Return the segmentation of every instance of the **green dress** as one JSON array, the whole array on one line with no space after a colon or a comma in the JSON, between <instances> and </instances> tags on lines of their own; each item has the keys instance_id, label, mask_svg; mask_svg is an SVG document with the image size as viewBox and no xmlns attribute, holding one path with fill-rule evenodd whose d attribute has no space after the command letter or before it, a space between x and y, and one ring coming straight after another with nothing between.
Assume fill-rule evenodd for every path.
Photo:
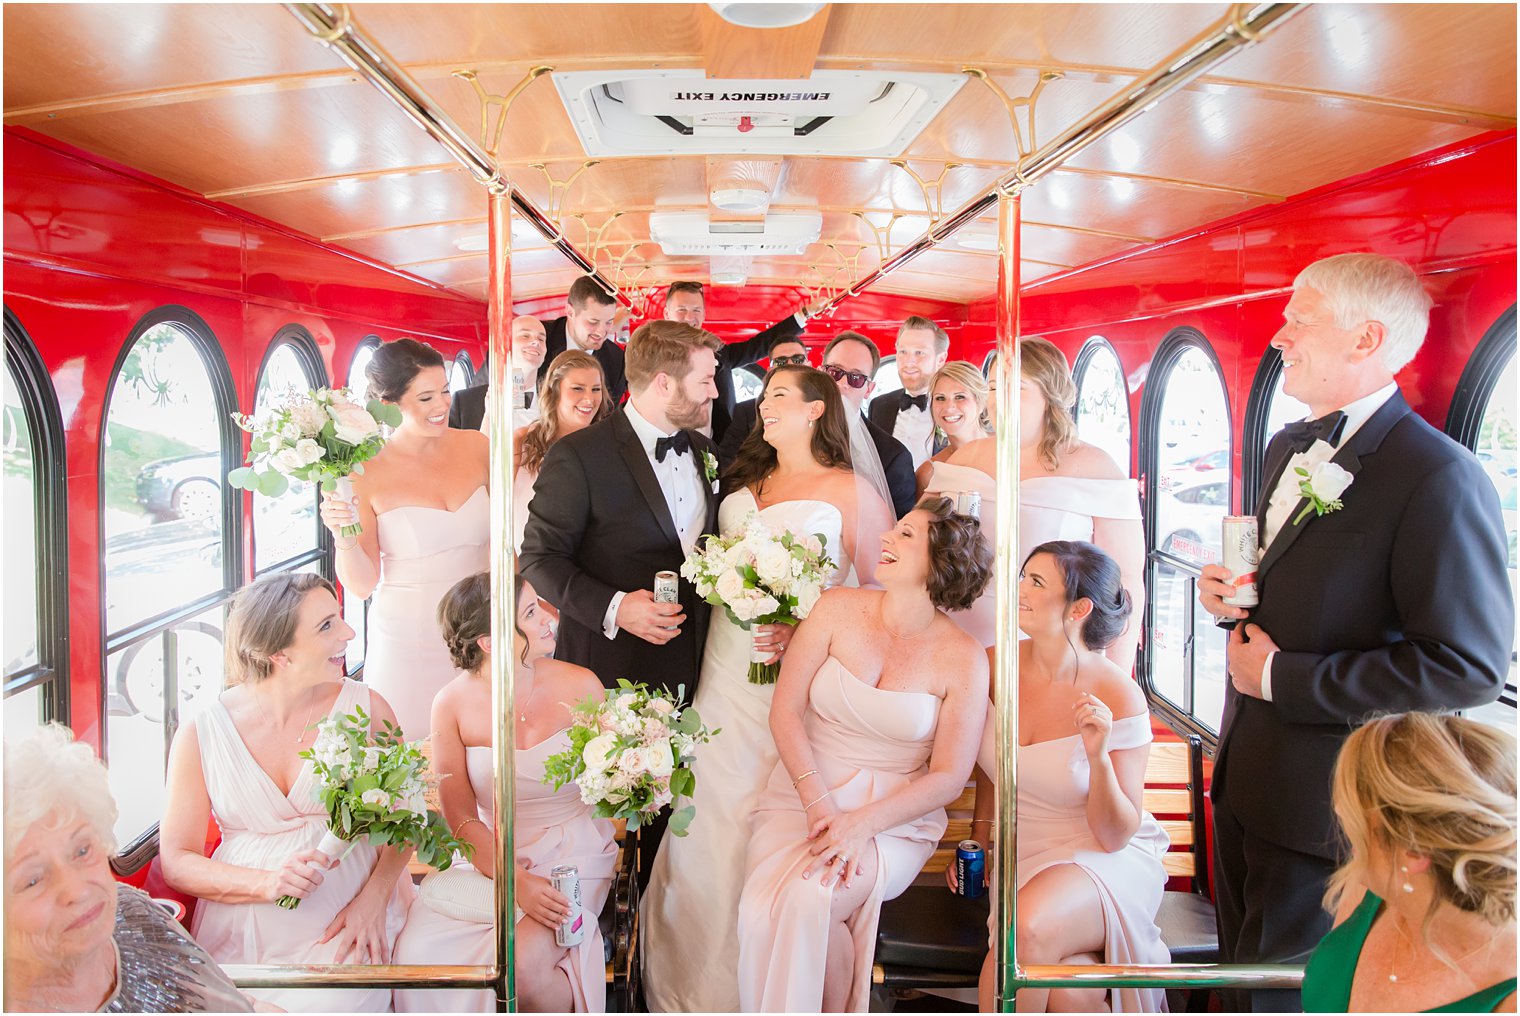
<instances>
[{"instance_id":1,"label":"green dress","mask_svg":"<svg viewBox=\"0 0 1520 1016\"><path fill-rule=\"evenodd\" d=\"M1302 999L1305 1012L1348 1012L1353 978L1365 940L1384 901L1369 891L1350 917L1323 938L1308 961L1302 986ZM1427 1011L1432 1012L1491 1012L1516 989L1516 977L1510 978L1453 1002Z\"/></svg>"}]
</instances>

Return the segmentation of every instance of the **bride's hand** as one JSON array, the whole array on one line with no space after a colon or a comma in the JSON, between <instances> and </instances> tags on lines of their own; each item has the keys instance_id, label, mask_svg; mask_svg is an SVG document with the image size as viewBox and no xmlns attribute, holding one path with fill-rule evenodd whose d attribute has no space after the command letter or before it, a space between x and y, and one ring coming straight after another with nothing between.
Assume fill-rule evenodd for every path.
<instances>
[{"instance_id":1,"label":"bride's hand","mask_svg":"<svg viewBox=\"0 0 1520 1016\"><path fill-rule=\"evenodd\" d=\"M805 879L822 872L819 884L828 888L841 879L847 889L855 877L864 874L862 860L865 850L870 848L874 834L857 812L835 814L822 819L813 826L808 838L815 841L810 849L813 858L802 874Z\"/></svg>"},{"instance_id":2,"label":"bride's hand","mask_svg":"<svg viewBox=\"0 0 1520 1016\"><path fill-rule=\"evenodd\" d=\"M768 665L779 662L789 645L795 631L796 625L778 623L756 626L755 648L762 651L768 648L774 650L773 654L764 662Z\"/></svg>"}]
</instances>

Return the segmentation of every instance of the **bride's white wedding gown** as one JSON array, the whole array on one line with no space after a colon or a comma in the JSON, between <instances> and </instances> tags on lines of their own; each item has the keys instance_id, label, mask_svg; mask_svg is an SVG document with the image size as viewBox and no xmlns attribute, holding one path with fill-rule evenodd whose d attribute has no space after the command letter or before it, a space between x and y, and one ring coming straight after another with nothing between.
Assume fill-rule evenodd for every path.
<instances>
[{"instance_id":1,"label":"bride's white wedding gown","mask_svg":"<svg viewBox=\"0 0 1520 1016\"><path fill-rule=\"evenodd\" d=\"M751 634L733 623L722 608L713 608L694 705L707 727L721 729L719 736L696 750L696 814L686 837L665 836L640 908L645 996L652 1012L738 1011L738 903L743 884L750 815L779 758L767 724L774 686L748 683ZM816 500L781 501L759 511L764 523L800 534L823 534L827 552L838 566L826 584L839 585L853 573L842 546L842 514L832 503ZM720 507L719 530L726 537L735 533L758 504L747 488L727 496Z\"/></svg>"}]
</instances>

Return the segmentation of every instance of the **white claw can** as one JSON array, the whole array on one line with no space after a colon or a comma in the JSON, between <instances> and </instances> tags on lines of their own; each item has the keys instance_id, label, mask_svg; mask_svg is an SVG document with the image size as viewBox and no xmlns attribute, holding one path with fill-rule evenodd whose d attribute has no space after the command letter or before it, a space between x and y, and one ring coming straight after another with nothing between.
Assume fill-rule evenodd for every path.
<instances>
[{"instance_id":1,"label":"white claw can","mask_svg":"<svg viewBox=\"0 0 1520 1016\"><path fill-rule=\"evenodd\" d=\"M661 571L656 573L654 580L653 595L654 601L658 603L679 603L679 574L674 571Z\"/></svg>"},{"instance_id":2,"label":"white claw can","mask_svg":"<svg viewBox=\"0 0 1520 1016\"><path fill-rule=\"evenodd\" d=\"M1222 521L1222 563L1231 573L1230 583L1234 591L1222 599L1225 604L1242 607L1256 606L1259 602L1257 583L1257 572L1260 555L1258 522L1255 516L1226 516Z\"/></svg>"},{"instance_id":3,"label":"white claw can","mask_svg":"<svg viewBox=\"0 0 1520 1016\"><path fill-rule=\"evenodd\" d=\"M981 492L974 490L957 492L955 503L955 511L959 514L979 519L980 515L982 499Z\"/></svg>"},{"instance_id":4,"label":"white claw can","mask_svg":"<svg viewBox=\"0 0 1520 1016\"><path fill-rule=\"evenodd\" d=\"M583 906L578 869L576 865L560 865L551 869L550 880L551 886L570 901L570 914L555 930L556 945L567 947L579 945L585 937L586 914Z\"/></svg>"}]
</instances>

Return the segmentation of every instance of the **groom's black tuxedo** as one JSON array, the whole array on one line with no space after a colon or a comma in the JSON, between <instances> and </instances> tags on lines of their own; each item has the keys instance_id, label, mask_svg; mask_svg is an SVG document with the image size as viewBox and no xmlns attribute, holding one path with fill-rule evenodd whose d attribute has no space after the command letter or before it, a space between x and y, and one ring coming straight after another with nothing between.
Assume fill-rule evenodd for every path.
<instances>
[{"instance_id":1,"label":"groom's black tuxedo","mask_svg":"<svg viewBox=\"0 0 1520 1016\"><path fill-rule=\"evenodd\" d=\"M1216 807L1216 868L1223 961L1239 963L1300 960L1330 925L1319 905L1324 883L1310 875L1315 868L1328 876L1338 852L1338 830L1330 806L1331 776L1338 751L1351 730L1376 712L1470 708L1496 699L1505 680L1515 630L1505 531L1494 488L1472 454L1423 421L1396 392L1339 449L1332 460L1354 476L1339 510L1292 524L1308 501L1300 501L1264 554L1257 571L1260 602L1249 617L1281 648L1270 664L1272 701L1245 696L1228 684L1212 791ZM1257 517L1264 520L1268 501L1293 451L1281 433L1268 446Z\"/></svg>"},{"instance_id":2,"label":"groom's black tuxedo","mask_svg":"<svg viewBox=\"0 0 1520 1016\"><path fill-rule=\"evenodd\" d=\"M675 691L683 683L689 700L695 690L707 626L708 608L685 579L680 582L680 602L687 616L679 636L660 647L620 629L612 641L603 634L603 619L615 592L652 588L656 571L678 571L685 557L676 527L648 457L624 410L604 420L561 439L550 448L535 485L519 561L523 574L540 596L561 610L556 658L588 667L610 688L622 677ZM690 430L693 461L701 476L703 452L715 455L714 445L702 435ZM717 498L704 479L707 511L704 533L715 531Z\"/></svg>"}]
</instances>

